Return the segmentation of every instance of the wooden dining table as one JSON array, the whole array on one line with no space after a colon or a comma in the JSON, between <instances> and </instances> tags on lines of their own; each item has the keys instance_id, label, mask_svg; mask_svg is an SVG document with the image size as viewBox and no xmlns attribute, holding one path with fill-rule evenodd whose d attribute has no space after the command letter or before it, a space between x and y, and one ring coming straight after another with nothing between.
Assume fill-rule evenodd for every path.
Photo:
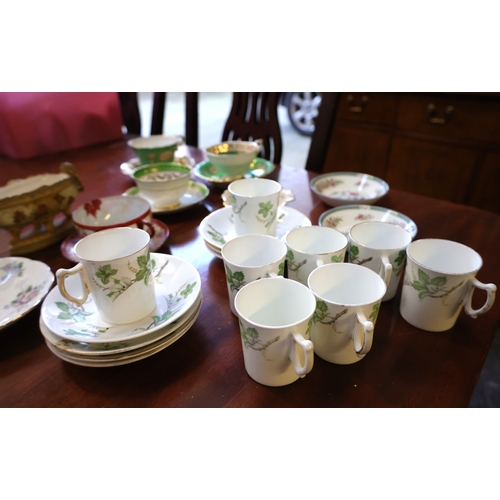
<instances>
[{"instance_id":1,"label":"wooden dining table","mask_svg":"<svg viewBox=\"0 0 500 500\"><path fill-rule=\"evenodd\" d=\"M74 407L353 407L467 407L499 324L500 300L485 314L473 319L462 312L455 326L449 331L436 333L419 330L406 322L400 314L401 283L394 299L382 303L370 352L357 363L350 365L335 365L315 356L313 368L308 375L287 386L271 388L255 382L245 371L238 320L230 311L223 261L209 251L199 230L200 221L222 206L222 186L210 184L210 195L201 202L183 211L175 213L158 213L153 216L168 226L171 235L156 252L174 255L193 264L201 276L203 301L200 313L191 328L173 344L145 359L119 366L97 368L77 365L60 359L49 350L39 327L41 304L0 332L0 406L41 408ZM391 189L376 205L403 213L417 224L416 238L445 238L466 244L482 254L483 264L476 277L482 282L500 284L499 250L500 246L500 216L467 206ZM0 186L8 181L47 172L58 172L61 162L71 162L76 167L84 187L73 204L73 208L98 197L122 194L135 183L120 171L120 165L135 156L125 140L20 162L4 157L0 157ZM329 209L310 189L310 180L317 174L298 168L280 165L269 175L296 196L288 205L309 217L312 224L318 224L319 216ZM75 265L63 256L59 242L23 256L47 263L52 272ZM206 159L202 150L187 146L187 153L195 164ZM481 291L475 291L473 306L485 301Z\"/></svg>"}]
</instances>

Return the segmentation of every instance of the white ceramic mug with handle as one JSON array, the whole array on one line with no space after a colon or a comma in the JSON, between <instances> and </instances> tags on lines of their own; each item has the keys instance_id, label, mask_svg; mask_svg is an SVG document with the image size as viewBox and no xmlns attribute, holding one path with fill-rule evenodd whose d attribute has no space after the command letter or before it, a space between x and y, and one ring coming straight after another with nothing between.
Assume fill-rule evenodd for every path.
<instances>
[{"instance_id":1,"label":"white ceramic mug with handle","mask_svg":"<svg viewBox=\"0 0 500 500\"><path fill-rule=\"evenodd\" d=\"M79 306L83 305L91 296L102 319L110 324L123 324L135 322L150 314L156 308L156 300L149 245L150 237L146 231L136 228L114 228L90 234L78 242L75 247L75 255L80 262L71 269L59 269L56 273L58 287L63 297ZM66 279L76 274L81 279L83 292L81 297L72 296L66 286Z\"/></svg>"},{"instance_id":2,"label":"white ceramic mug with handle","mask_svg":"<svg viewBox=\"0 0 500 500\"><path fill-rule=\"evenodd\" d=\"M287 246L287 277L297 281L307 286L307 280L311 272L319 266L329 263L339 263L344 261L346 253L348 241L347 237L339 231L329 227L323 226L311 225L292 229L285 237L285 242Z\"/></svg>"},{"instance_id":3,"label":"white ceramic mug with handle","mask_svg":"<svg viewBox=\"0 0 500 500\"><path fill-rule=\"evenodd\" d=\"M249 283L238 292L235 298L235 308L238 314L245 368L250 377L261 384L269 386L282 386L291 384L311 371L314 361L314 350L312 342L305 337L311 319L315 309L315 300L311 291L305 286L295 281L284 278L266 278Z\"/></svg>"},{"instance_id":4,"label":"white ceramic mug with handle","mask_svg":"<svg viewBox=\"0 0 500 500\"><path fill-rule=\"evenodd\" d=\"M360 361L371 349L376 321L382 299L386 292L386 285L380 276L370 269L352 263L334 263L321 266L312 271L308 279L308 285L316 297L316 308L311 324L311 339L314 345L314 350L317 355L328 362L345 365Z\"/></svg>"},{"instance_id":5,"label":"white ceramic mug with handle","mask_svg":"<svg viewBox=\"0 0 500 500\"><path fill-rule=\"evenodd\" d=\"M230 196L230 202L232 213L232 222L234 223L235 233L240 236L247 234L266 234L272 236L276 236L277 230L277 223L280 193L282 188L278 182L270 179L254 178L248 179L240 179L229 184L228 189Z\"/></svg>"},{"instance_id":6,"label":"white ceramic mug with handle","mask_svg":"<svg viewBox=\"0 0 500 500\"><path fill-rule=\"evenodd\" d=\"M476 251L465 245L449 240L428 238L414 241L407 248L407 261L404 278L400 307L400 313L406 321L416 327L426 331L439 332L451 329L455 324L462 309L473 318L488 311L494 303L497 287L493 284L483 284L474 277L482 266L482 258ZM475 310L472 306L472 296L476 289L484 290L486 294L486 299L482 307Z\"/></svg>"},{"instance_id":7,"label":"white ceramic mug with handle","mask_svg":"<svg viewBox=\"0 0 500 500\"><path fill-rule=\"evenodd\" d=\"M286 245L278 239L268 235L252 234L237 237L223 245L221 252L224 263L229 299L231 311L236 315L236 311L234 307L234 299L238 291L250 282L264 278L284 276L286 249Z\"/></svg>"},{"instance_id":8,"label":"white ceramic mug with handle","mask_svg":"<svg viewBox=\"0 0 500 500\"><path fill-rule=\"evenodd\" d=\"M405 267L406 257L406 248L412 240L410 233L400 226L380 221L368 221L358 223L351 227L349 235L348 262L362 265L378 273L384 281L387 287L387 292L382 300L386 301L394 298L402 274Z\"/></svg>"}]
</instances>

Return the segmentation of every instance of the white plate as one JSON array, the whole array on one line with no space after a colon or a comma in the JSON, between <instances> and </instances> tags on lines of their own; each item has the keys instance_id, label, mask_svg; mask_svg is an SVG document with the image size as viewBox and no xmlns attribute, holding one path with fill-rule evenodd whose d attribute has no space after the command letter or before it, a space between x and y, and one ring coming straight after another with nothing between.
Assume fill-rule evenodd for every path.
<instances>
[{"instance_id":1,"label":"white plate","mask_svg":"<svg viewBox=\"0 0 500 500\"><path fill-rule=\"evenodd\" d=\"M151 209L153 214L164 213L175 213L189 208L194 205L199 203L205 199L209 195L210 191L208 187L202 183L190 181L186 192L179 200L180 204L172 208L159 207L152 205ZM144 197L140 191L139 187L135 186L122 193L125 196L139 196Z\"/></svg>"},{"instance_id":2,"label":"white plate","mask_svg":"<svg viewBox=\"0 0 500 500\"><path fill-rule=\"evenodd\" d=\"M19 319L24 316L40 303L41 300L46 296L54 281L54 275L49 267L42 262L21 257L8 257L4 258L0 258L0 330L6 328Z\"/></svg>"},{"instance_id":3,"label":"white plate","mask_svg":"<svg viewBox=\"0 0 500 500\"><path fill-rule=\"evenodd\" d=\"M152 218L151 222L155 232L154 236L150 238L149 248L151 252L154 252L160 248L165 242L170 234L170 230L167 225L160 221ZM73 262L78 263L79 261L73 252L76 245L84 236L77 233L74 233L67 237L61 244L61 252L64 257Z\"/></svg>"},{"instance_id":4,"label":"white plate","mask_svg":"<svg viewBox=\"0 0 500 500\"><path fill-rule=\"evenodd\" d=\"M42 334L49 343L58 350L63 352L69 355L87 358L94 358L111 359L129 352L137 352L141 349L162 339L174 333L195 316L197 316L201 307L202 297L200 293L199 298L187 312L175 321L163 328L138 338L125 341L100 343L88 343L69 340L60 337L49 329L40 316L40 321L44 328Z\"/></svg>"},{"instance_id":5,"label":"white plate","mask_svg":"<svg viewBox=\"0 0 500 500\"><path fill-rule=\"evenodd\" d=\"M109 367L118 366L135 362L151 356L171 345L184 335L191 327L197 319L198 314L195 314L192 318L173 333L144 349L132 354L128 354L123 356L110 359L95 359L72 356L58 349L47 340L46 343L49 349L57 356L63 360L77 365L89 367ZM43 331L46 327L41 320L39 328ZM197 312L199 313L199 308Z\"/></svg>"},{"instance_id":6,"label":"white plate","mask_svg":"<svg viewBox=\"0 0 500 500\"><path fill-rule=\"evenodd\" d=\"M225 243L235 238L236 236L232 219L232 207L224 207L213 212L202 220L199 227L200 232L206 243L207 243L216 250L220 250ZM276 237L281 238L295 227L310 226L311 222L306 216L297 210L286 206L283 210L283 214L278 220Z\"/></svg>"},{"instance_id":7,"label":"white plate","mask_svg":"<svg viewBox=\"0 0 500 500\"><path fill-rule=\"evenodd\" d=\"M318 225L332 227L347 235L351 227L356 223L369 220L386 222L401 226L409 232L414 239L417 232L417 226L410 218L398 212L382 207L367 205L348 205L340 207L333 208L323 213L319 218Z\"/></svg>"},{"instance_id":8,"label":"white plate","mask_svg":"<svg viewBox=\"0 0 500 500\"><path fill-rule=\"evenodd\" d=\"M374 204L389 191L389 186L386 181L374 176L362 173L352 172L332 172L320 175L312 179L310 183L310 188L322 201L331 206L337 206L350 204L358 202L368 205Z\"/></svg>"},{"instance_id":9,"label":"white plate","mask_svg":"<svg viewBox=\"0 0 500 500\"><path fill-rule=\"evenodd\" d=\"M57 286L47 295L42 305L41 314L46 325L58 336L70 340L89 343L119 342L144 336L165 327L187 312L193 306L201 292L201 279L199 273L193 265L177 257L152 252L151 257L154 262L155 284L157 305L154 311L144 319L129 324L117 325L105 322L100 316L93 301L91 296L81 308L66 300L60 293ZM69 292L75 296L81 296L81 282L79 276L71 276L66 279L66 286Z\"/></svg>"}]
</instances>

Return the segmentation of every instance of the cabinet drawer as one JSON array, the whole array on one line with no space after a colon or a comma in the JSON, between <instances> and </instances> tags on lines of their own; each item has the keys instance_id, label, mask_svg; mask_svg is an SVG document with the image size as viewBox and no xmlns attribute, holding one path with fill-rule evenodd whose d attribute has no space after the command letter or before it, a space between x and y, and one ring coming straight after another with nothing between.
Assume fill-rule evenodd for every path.
<instances>
[{"instance_id":1,"label":"cabinet drawer","mask_svg":"<svg viewBox=\"0 0 500 500\"><path fill-rule=\"evenodd\" d=\"M436 198L462 203L466 202L468 189L471 184L475 166L478 160L478 153L474 150L462 147L453 147L400 137L395 137L393 140L386 178L391 188L399 189Z\"/></svg>"},{"instance_id":2,"label":"cabinet drawer","mask_svg":"<svg viewBox=\"0 0 500 500\"><path fill-rule=\"evenodd\" d=\"M342 93L337 116L339 120L348 120L354 122L359 122L378 125L393 126L395 122L397 109L397 97L389 93Z\"/></svg>"},{"instance_id":3,"label":"cabinet drawer","mask_svg":"<svg viewBox=\"0 0 500 500\"><path fill-rule=\"evenodd\" d=\"M355 171L365 173L379 177L384 178L386 167L390 143L390 135L376 130L364 130L352 128L337 127L333 134L327 154L323 172L338 171Z\"/></svg>"},{"instance_id":4,"label":"cabinet drawer","mask_svg":"<svg viewBox=\"0 0 500 500\"><path fill-rule=\"evenodd\" d=\"M451 95L441 94L430 94L426 96L401 96L396 123L399 130L424 134L440 138L467 140L474 142L480 141L491 142L500 142L500 102L489 100L459 98Z\"/></svg>"}]
</instances>

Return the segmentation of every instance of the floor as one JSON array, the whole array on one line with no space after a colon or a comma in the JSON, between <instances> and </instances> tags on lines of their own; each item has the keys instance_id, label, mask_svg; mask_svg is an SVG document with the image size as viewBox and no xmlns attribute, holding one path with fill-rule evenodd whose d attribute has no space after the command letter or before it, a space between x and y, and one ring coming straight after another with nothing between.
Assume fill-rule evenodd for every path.
<instances>
[{"instance_id":1,"label":"floor","mask_svg":"<svg viewBox=\"0 0 500 500\"><path fill-rule=\"evenodd\" d=\"M208 147L218 142L221 138L225 120L229 113L231 102L231 93L221 92L200 92L199 97L199 148ZM500 327L491 348L470 403L469 408L500 408ZM279 118L282 129L283 151L282 163L299 168L304 168L311 141L310 137L301 136L291 125L284 108L279 109ZM176 92L167 93L166 114L164 125L164 133L175 135L184 135L184 93ZM150 128L152 108L152 92L147 92L139 93L139 100L142 122L142 136L150 136Z\"/></svg>"}]
</instances>

